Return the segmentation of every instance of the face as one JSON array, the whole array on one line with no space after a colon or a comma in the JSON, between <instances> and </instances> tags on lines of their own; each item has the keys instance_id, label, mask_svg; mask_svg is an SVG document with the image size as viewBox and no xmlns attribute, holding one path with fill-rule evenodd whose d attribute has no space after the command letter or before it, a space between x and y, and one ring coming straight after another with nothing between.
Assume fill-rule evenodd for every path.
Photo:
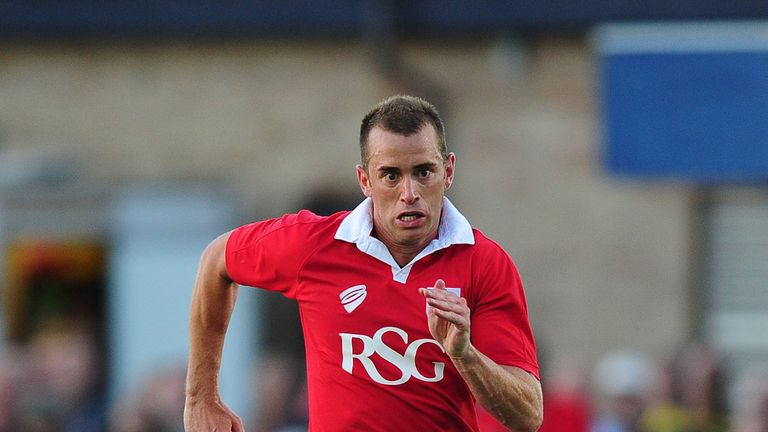
<instances>
[{"instance_id":1,"label":"face","mask_svg":"<svg viewBox=\"0 0 768 432\"><path fill-rule=\"evenodd\" d=\"M361 166L357 167L358 180L364 194L373 199L374 225L377 236L390 250L397 260L399 255L411 259L436 236L445 192L452 183L456 156L452 153L443 161L438 149L438 138L433 126L428 123L417 133L406 137L375 126L370 132L368 139L368 165L365 169Z\"/></svg>"}]
</instances>

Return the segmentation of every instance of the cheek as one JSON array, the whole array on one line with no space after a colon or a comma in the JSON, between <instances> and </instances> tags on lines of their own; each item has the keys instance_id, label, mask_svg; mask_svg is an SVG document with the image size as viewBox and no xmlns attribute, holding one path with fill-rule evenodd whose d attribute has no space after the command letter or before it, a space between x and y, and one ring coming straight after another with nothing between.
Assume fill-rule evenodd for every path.
<instances>
[{"instance_id":1,"label":"cheek","mask_svg":"<svg viewBox=\"0 0 768 432\"><path fill-rule=\"evenodd\" d=\"M437 181L425 188L424 193L429 195L432 198L441 200L444 193L447 188L446 186L448 182L446 179L441 179Z\"/></svg>"},{"instance_id":2,"label":"cheek","mask_svg":"<svg viewBox=\"0 0 768 432\"><path fill-rule=\"evenodd\" d=\"M393 200L399 198L399 189L396 187L391 187L383 184L379 184L374 186L371 190L374 195L378 197L378 200L384 202Z\"/></svg>"},{"instance_id":3,"label":"cheek","mask_svg":"<svg viewBox=\"0 0 768 432\"><path fill-rule=\"evenodd\" d=\"M388 211L393 207L393 203L395 199L390 196L386 191L378 190L370 195L374 205L374 213L377 215L382 215Z\"/></svg>"}]
</instances>

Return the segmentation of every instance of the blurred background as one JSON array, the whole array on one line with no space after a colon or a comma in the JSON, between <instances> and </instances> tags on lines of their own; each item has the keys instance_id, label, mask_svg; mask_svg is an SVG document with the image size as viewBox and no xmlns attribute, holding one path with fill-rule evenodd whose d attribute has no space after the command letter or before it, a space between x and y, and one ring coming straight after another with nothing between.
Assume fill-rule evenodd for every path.
<instances>
[{"instance_id":1,"label":"blurred background","mask_svg":"<svg viewBox=\"0 0 768 432\"><path fill-rule=\"evenodd\" d=\"M354 175L359 123L364 113L384 96L407 92L431 100L444 114L449 148L457 154L457 176L449 196L471 223L501 243L518 264L525 283L531 319L539 347L545 398L545 431L768 431L768 25L765 1L539 1L231 1L66 1L0 1L0 431L181 431L189 301L200 252L215 236L240 224L309 208L321 214L352 208L362 199ZM279 297L243 288L225 347L221 384L223 399L244 417L249 431L306 431L306 395L301 334L295 305ZM483 431L501 430L481 411Z\"/></svg>"}]
</instances>

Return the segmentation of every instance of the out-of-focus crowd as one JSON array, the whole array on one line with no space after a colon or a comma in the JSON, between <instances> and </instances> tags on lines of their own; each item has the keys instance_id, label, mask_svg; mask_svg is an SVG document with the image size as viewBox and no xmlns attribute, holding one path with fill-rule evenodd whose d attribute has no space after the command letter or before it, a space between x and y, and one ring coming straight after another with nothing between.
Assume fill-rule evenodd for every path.
<instances>
[{"instance_id":1,"label":"out-of-focus crowd","mask_svg":"<svg viewBox=\"0 0 768 432\"><path fill-rule=\"evenodd\" d=\"M768 432L768 369L761 367L747 368L731 381L726 379L726 366L722 355L704 344L693 342L683 346L671 358L655 359L637 350L627 349L613 351L605 354L590 371L582 372L570 365L555 365L543 375L545 403L542 432ZM496 431L486 417L480 417L489 423L485 431Z\"/></svg>"},{"instance_id":2,"label":"out-of-focus crowd","mask_svg":"<svg viewBox=\"0 0 768 432\"><path fill-rule=\"evenodd\" d=\"M7 346L0 354L0 432L96 432L105 431L128 432L174 432L183 430L182 418L185 372L184 367L180 365L152 372L143 383L137 383L135 393L124 396L109 406L105 391L105 364L92 333L87 327L65 323L42 330L25 343L17 346Z\"/></svg>"},{"instance_id":3,"label":"out-of-focus crowd","mask_svg":"<svg viewBox=\"0 0 768 432\"><path fill-rule=\"evenodd\" d=\"M768 432L768 368L749 368L726 382L723 359L717 352L701 344L687 344L671 359L654 359L636 350L620 350L607 353L590 371L563 364L542 368L545 396L545 419L541 432ZM92 336L85 327L63 326L42 331L22 346L11 347L0 354L0 432L97 431L132 432L174 432L183 430L182 418L184 398L184 366L181 362L152 372L128 394L110 403L105 402L105 370ZM263 432L293 432L306 430L306 389L301 363L269 353L254 370L260 370L259 385L252 385L260 406L251 413L241 413L251 418L247 430ZM481 430L487 432L504 431L487 413L480 411Z\"/></svg>"}]
</instances>

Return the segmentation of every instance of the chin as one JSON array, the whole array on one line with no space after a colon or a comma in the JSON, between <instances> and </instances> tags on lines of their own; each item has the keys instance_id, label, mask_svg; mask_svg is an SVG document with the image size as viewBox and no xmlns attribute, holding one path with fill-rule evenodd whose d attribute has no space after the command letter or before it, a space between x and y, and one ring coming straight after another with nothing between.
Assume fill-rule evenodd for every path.
<instances>
[{"instance_id":1,"label":"chin","mask_svg":"<svg viewBox=\"0 0 768 432\"><path fill-rule=\"evenodd\" d=\"M402 236L400 240L402 244L407 245L417 245L420 243L425 241L426 234L420 230L417 232L408 232L406 235Z\"/></svg>"}]
</instances>

